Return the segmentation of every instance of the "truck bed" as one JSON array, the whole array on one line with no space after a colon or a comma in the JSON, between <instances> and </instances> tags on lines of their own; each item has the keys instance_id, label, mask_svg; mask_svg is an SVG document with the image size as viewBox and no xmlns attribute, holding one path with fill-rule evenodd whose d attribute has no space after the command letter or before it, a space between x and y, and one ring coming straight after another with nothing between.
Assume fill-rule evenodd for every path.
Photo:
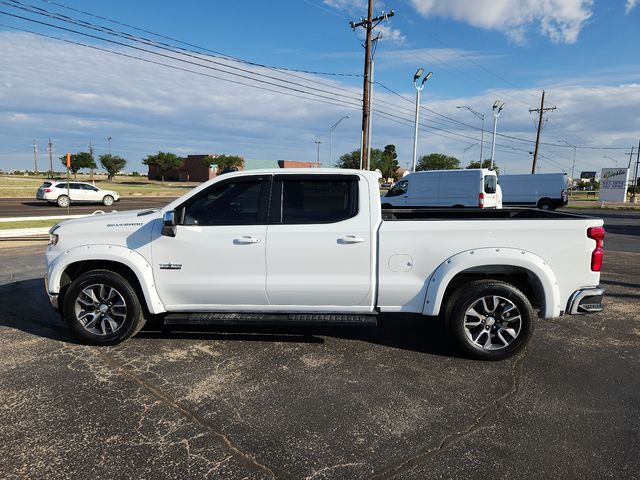
<instances>
[{"instance_id":1,"label":"truck bed","mask_svg":"<svg viewBox=\"0 0 640 480\"><path fill-rule=\"evenodd\" d=\"M470 208L432 208L425 207L421 208L404 208L382 209L382 221L425 220L499 220L503 219L526 220L538 219L543 220L563 220L593 218L585 216L568 213L528 208L514 208L492 209Z\"/></svg>"}]
</instances>

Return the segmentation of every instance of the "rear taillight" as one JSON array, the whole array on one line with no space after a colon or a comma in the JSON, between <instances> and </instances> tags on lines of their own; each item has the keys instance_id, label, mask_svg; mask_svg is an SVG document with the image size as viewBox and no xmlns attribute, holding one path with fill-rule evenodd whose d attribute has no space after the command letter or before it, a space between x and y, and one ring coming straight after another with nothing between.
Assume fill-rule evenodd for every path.
<instances>
[{"instance_id":1,"label":"rear taillight","mask_svg":"<svg viewBox=\"0 0 640 480\"><path fill-rule=\"evenodd\" d=\"M478 204L479 208L484 208L484 193L482 192L479 193Z\"/></svg>"},{"instance_id":2,"label":"rear taillight","mask_svg":"<svg viewBox=\"0 0 640 480\"><path fill-rule=\"evenodd\" d=\"M51 188L47 188L43 190L45 192L43 193L48 193L52 192L52 189Z\"/></svg>"},{"instance_id":3,"label":"rear taillight","mask_svg":"<svg viewBox=\"0 0 640 480\"><path fill-rule=\"evenodd\" d=\"M601 269L603 258L603 242L605 235L605 229L602 227L591 227L587 229L587 237L596 241L596 246L592 253L591 258L591 270L594 271L599 272Z\"/></svg>"}]
</instances>

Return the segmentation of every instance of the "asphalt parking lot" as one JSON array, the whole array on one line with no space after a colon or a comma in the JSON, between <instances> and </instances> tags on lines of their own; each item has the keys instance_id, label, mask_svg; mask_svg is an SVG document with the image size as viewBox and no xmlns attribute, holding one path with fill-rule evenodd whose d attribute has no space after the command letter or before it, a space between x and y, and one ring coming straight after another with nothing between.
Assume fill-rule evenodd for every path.
<instances>
[{"instance_id":1,"label":"asphalt parking lot","mask_svg":"<svg viewBox=\"0 0 640 480\"><path fill-rule=\"evenodd\" d=\"M76 344L48 304L40 278L21 266L40 261L43 244L14 244L0 250L2 266L18 265L15 275L0 290L0 399L0 478L128 478L305 479L546 478L639 478L640 472L640 323L636 314L640 301L640 253L607 250L602 281L609 287L605 312L585 317L567 317L539 322L532 343L519 357L497 363L479 362L457 357L449 348L438 321L393 316L384 317L379 328L213 329L184 332L145 331L119 347L95 348Z\"/></svg>"}]
</instances>

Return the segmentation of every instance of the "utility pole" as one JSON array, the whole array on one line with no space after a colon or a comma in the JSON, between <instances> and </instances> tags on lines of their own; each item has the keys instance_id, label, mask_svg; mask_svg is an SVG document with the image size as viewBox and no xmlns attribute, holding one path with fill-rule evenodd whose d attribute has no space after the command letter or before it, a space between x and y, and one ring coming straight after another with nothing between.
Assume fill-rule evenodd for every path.
<instances>
[{"instance_id":1,"label":"utility pole","mask_svg":"<svg viewBox=\"0 0 640 480\"><path fill-rule=\"evenodd\" d=\"M540 137L542 126L543 116L546 111L551 111L556 110L557 106L545 108L544 106L545 90L542 91L541 105L539 109L529 109L530 113L534 112L538 112L539 116L535 147L531 174L535 174L536 166L538 155Z\"/></svg>"},{"instance_id":2,"label":"utility pole","mask_svg":"<svg viewBox=\"0 0 640 480\"><path fill-rule=\"evenodd\" d=\"M50 178L53 179L53 173L52 154L52 146L53 146L50 138L49 137L48 145L48 149L50 164Z\"/></svg>"},{"instance_id":3,"label":"utility pole","mask_svg":"<svg viewBox=\"0 0 640 480\"><path fill-rule=\"evenodd\" d=\"M112 137L107 137L108 143L108 153L110 157L111 155L111 143Z\"/></svg>"},{"instance_id":4,"label":"utility pole","mask_svg":"<svg viewBox=\"0 0 640 480\"><path fill-rule=\"evenodd\" d=\"M88 147L89 149L89 153L93 162L94 158L92 143L91 140ZM94 178L93 173L94 175L93 167L91 167L90 170L90 179L93 184L94 182Z\"/></svg>"},{"instance_id":5,"label":"utility pole","mask_svg":"<svg viewBox=\"0 0 640 480\"><path fill-rule=\"evenodd\" d=\"M317 146L317 168L321 167L320 166L320 145L322 142L318 140L315 140L314 142Z\"/></svg>"},{"instance_id":6,"label":"utility pole","mask_svg":"<svg viewBox=\"0 0 640 480\"><path fill-rule=\"evenodd\" d=\"M635 146L632 146L631 149L628 165L628 169L630 170L632 159L633 159L634 151Z\"/></svg>"},{"instance_id":7,"label":"utility pole","mask_svg":"<svg viewBox=\"0 0 640 480\"><path fill-rule=\"evenodd\" d=\"M38 171L37 154L38 153L36 141L34 138L33 143L34 162L35 166L35 173L38 174Z\"/></svg>"},{"instance_id":8,"label":"utility pole","mask_svg":"<svg viewBox=\"0 0 640 480\"><path fill-rule=\"evenodd\" d=\"M363 80L363 103L362 126L361 162L363 170L369 170L369 145L370 141L369 136L370 108L370 84L372 29L383 20L387 20L394 15L393 9L388 13L382 12L380 16L373 18L373 0L368 0L368 11L367 18L361 18L359 22L349 22L351 28L354 30L359 27L363 27L366 31L365 48L365 56Z\"/></svg>"},{"instance_id":9,"label":"utility pole","mask_svg":"<svg viewBox=\"0 0 640 480\"><path fill-rule=\"evenodd\" d=\"M637 181L638 175L638 170L640 162L640 141L639 139L637 151L636 152L637 158L634 173L633 183L636 188L638 187L638 179Z\"/></svg>"}]
</instances>

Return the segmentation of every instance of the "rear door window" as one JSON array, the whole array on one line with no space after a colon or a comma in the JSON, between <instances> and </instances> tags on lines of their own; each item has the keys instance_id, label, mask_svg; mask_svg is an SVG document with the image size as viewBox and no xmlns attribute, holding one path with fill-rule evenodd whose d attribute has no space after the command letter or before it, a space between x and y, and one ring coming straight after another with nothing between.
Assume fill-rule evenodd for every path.
<instances>
[{"instance_id":1,"label":"rear door window","mask_svg":"<svg viewBox=\"0 0 640 480\"><path fill-rule=\"evenodd\" d=\"M487 175L486 177L485 175L484 186L484 192L488 194L492 194L496 193L497 185L497 176L493 175Z\"/></svg>"},{"instance_id":2,"label":"rear door window","mask_svg":"<svg viewBox=\"0 0 640 480\"><path fill-rule=\"evenodd\" d=\"M45 181L39 188L42 189L44 189L49 187L53 184L50 182Z\"/></svg>"},{"instance_id":3,"label":"rear door window","mask_svg":"<svg viewBox=\"0 0 640 480\"><path fill-rule=\"evenodd\" d=\"M304 177L282 175L278 182L281 195L281 219L276 218L274 223L291 224L322 224L339 222L356 216L358 212L358 176L349 176L321 177L317 175L311 175Z\"/></svg>"}]
</instances>

